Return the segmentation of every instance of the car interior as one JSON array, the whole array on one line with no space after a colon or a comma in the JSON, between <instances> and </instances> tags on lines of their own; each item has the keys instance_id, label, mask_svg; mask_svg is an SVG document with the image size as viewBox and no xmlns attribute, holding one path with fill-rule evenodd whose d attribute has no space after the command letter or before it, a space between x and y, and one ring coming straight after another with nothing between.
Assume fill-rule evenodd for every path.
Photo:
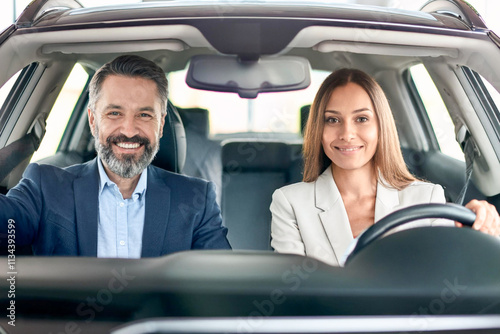
<instances>
[{"instance_id":1,"label":"car interior","mask_svg":"<svg viewBox=\"0 0 500 334\"><path fill-rule=\"evenodd\" d=\"M253 249L270 250L270 215L269 208L272 193L282 186L301 181L302 177L301 135L300 131L307 117L308 105L301 106L296 110L297 118L301 123L295 134L281 134L250 132L218 135L209 135L210 110L202 108L180 108L169 102L167 113L168 117L160 144L160 150L153 164L164 169L210 180L216 184L224 223L229 229L229 239L235 249ZM362 55L346 55L342 58L351 57L336 64L334 68L346 66L362 67L378 79L382 87L394 87L385 89L390 101L398 125L403 155L410 171L419 178L443 185L449 202L454 202L464 185L466 166L465 162L441 152L430 123L423 111L417 109L422 103L417 103L420 98L408 71L398 74L402 69L385 70L380 75L377 68L398 64L402 65L412 64L416 60L405 57ZM87 123L86 106L87 92L83 90L67 124L56 153L35 162L65 167L95 158L94 142ZM19 181L23 169L30 160L25 158L3 181L4 193ZM498 197L490 196L478 190L475 182L471 182L464 201L487 198L498 205ZM480 155L477 170L486 164L487 155ZM495 169L486 167L485 172L494 174ZM98 65L94 65L89 71L89 78ZM366 63L373 63L371 70L366 67ZM102 59L112 59L114 53ZM418 122L422 127L411 127ZM18 122L13 131L24 122ZM449 75L445 84L450 85ZM82 59L80 63L90 63ZM404 112L410 108L413 112ZM481 185L486 188L492 185ZM38 63L36 67L44 66ZM21 80L26 76L20 75Z\"/></svg>"},{"instance_id":2,"label":"car interior","mask_svg":"<svg viewBox=\"0 0 500 334\"><path fill-rule=\"evenodd\" d=\"M216 328L214 332L254 332L254 317L262 317L262 332L275 332L273 319L296 317L297 323L280 322L284 332L296 330L314 317L362 315L370 325L381 316L402 317L423 331L454 322L454 316L485 315L485 319L500 312L499 261L500 244L494 239L466 229L424 228L401 232L371 243L369 252L360 251L345 268L331 267L323 263L293 255L274 254L270 244L271 214L269 210L272 193L280 187L302 180L302 131L316 89L327 74L342 67L358 68L372 75L386 92L398 129L402 153L409 170L418 178L443 185L448 202L460 201L460 193L467 186L463 204L474 198L487 200L500 210L500 114L495 104L500 86L498 61L500 41L461 1L452 1L454 16L438 7L438 1L432 1L419 12L383 11L375 8L313 7L308 19L303 18L303 4L290 2L286 19L276 20L240 4L230 8L205 4L181 6L163 2L156 17L148 11L149 6L129 5L119 7L62 9L33 18L28 10L20 18L18 31L6 30L0 37L0 83L4 84L0 91L0 161L9 161L20 148L27 153L0 171L0 189L3 194L18 183L29 162L65 167L91 160L96 156L87 117L88 83L96 69L121 54L137 54L153 61L163 68L169 80L170 97L160 150L152 164L173 172L203 178L216 183L217 199L233 250L232 254L215 251L193 251L137 261L122 259L52 258L50 268L31 253L30 247L17 248L26 280L16 302L25 302L19 312L28 330L36 325L48 330L71 322L95 332L117 328L116 333L175 333L171 328L189 328L189 332L199 332L194 324ZM261 76L257 82L247 82L249 64L253 64L265 58L283 81ZM32 155L57 128L60 134L51 153L39 158ZM294 65L277 65L286 57L298 58L309 79L286 74ZM122 292L104 296L103 288L118 276L126 287ZM73 104L63 104L66 116L53 114L59 96L69 91ZM445 289L456 292L454 302L434 302ZM80 71L77 91L64 89L75 71ZM422 315L450 317L420 323ZM113 296L96 308L88 301ZM277 2L265 8L276 15L281 8ZM473 318L466 334L478 330ZM166 328L160 318L167 316L173 319ZM450 219L466 219L454 212ZM200 79L202 72L209 73L207 81ZM57 321L43 313L48 308ZM93 268L83 276L80 268ZM330 22L321 15L336 18ZM190 324L182 322L192 316Z\"/></svg>"}]
</instances>

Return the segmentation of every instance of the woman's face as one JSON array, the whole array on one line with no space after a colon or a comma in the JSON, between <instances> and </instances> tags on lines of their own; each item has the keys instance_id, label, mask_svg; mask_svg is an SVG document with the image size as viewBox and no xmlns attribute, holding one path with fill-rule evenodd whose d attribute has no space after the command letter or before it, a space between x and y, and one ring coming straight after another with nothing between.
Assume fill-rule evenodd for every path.
<instances>
[{"instance_id":1,"label":"woman's face","mask_svg":"<svg viewBox=\"0 0 500 334\"><path fill-rule=\"evenodd\" d=\"M370 167L374 155L378 144L378 120L370 97L362 87L354 83L348 83L347 85L338 87L333 91L324 113L325 124L324 126L322 140L323 149L328 157L333 163L335 168L340 168L346 170L353 170Z\"/></svg>"}]
</instances>

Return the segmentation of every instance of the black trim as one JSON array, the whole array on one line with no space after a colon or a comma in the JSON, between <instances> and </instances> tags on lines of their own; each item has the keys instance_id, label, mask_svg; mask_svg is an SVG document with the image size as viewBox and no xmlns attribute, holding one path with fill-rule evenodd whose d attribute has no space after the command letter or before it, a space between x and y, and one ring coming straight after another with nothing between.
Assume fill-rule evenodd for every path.
<instances>
[{"instance_id":1,"label":"black trim","mask_svg":"<svg viewBox=\"0 0 500 334\"><path fill-rule=\"evenodd\" d=\"M16 26L31 26L35 22L44 16L55 10L59 11L63 8L62 10L74 9L83 8L83 7L78 1L74 0L34 0L27 6L16 21Z\"/></svg>"},{"instance_id":2,"label":"black trim","mask_svg":"<svg viewBox=\"0 0 500 334\"><path fill-rule=\"evenodd\" d=\"M16 30L16 26L15 25L11 25L3 31L0 35L0 45L4 43Z\"/></svg>"},{"instance_id":3,"label":"black trim","mask_svg":"<svg viewBox=\"0 0 500 334\"><path fill-rule=\"evenodd\" d=\"M443 14L458 19L472 29L476 30L484 30L488 29L478 12L466 1L460 0L448 0L444 1L440 0L430 0L421 7L420 11L437 14Z\"/></svg>"}]
</instances>

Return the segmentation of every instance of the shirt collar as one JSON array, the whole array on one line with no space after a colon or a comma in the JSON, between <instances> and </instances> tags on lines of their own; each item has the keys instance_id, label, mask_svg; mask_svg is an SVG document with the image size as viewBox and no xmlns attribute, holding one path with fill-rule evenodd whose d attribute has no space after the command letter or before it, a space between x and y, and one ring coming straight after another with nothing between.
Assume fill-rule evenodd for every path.
<instances>
[{"instance_id":1,"label":"shirt collar","mask_svg":"<svg viewBox=\"0 0 500 334\"><path fill-rule=\"evenodd\" d=\"M99 190L99 194L103 194L102 193L106 185L109 187L115 186L118 190L118 186L111 180L109 178L104 169L102 162L100 158L98 158L98 168L100 183ZM138 183L132 195L133 200L141 199L146 190L147 186L147 167L142 172Z\"/></svg>"}]
</instances>

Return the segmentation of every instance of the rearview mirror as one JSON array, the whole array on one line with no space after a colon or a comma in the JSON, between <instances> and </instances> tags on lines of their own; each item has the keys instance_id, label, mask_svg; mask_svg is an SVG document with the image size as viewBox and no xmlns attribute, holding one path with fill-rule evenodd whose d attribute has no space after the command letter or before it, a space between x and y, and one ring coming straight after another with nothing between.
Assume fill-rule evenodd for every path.
<instances>
[{"instance_id":1,"label":"rearview mirror","mask_svg":"<svg viewBox=\"0 0 500 334\"><path fill-rule=\"evenodd\" d=\"M275 92L305 89L310 85L310 65L307 59L293 56L274 56L262 57L258 60L252 61L243 61L235 56L207 55L197 55L192 58L189 67L186 78L187 85L193 88L214 91L238 93L241 98L256 98L259 93L266 92Z\"/></svg>"}]
</instances>

